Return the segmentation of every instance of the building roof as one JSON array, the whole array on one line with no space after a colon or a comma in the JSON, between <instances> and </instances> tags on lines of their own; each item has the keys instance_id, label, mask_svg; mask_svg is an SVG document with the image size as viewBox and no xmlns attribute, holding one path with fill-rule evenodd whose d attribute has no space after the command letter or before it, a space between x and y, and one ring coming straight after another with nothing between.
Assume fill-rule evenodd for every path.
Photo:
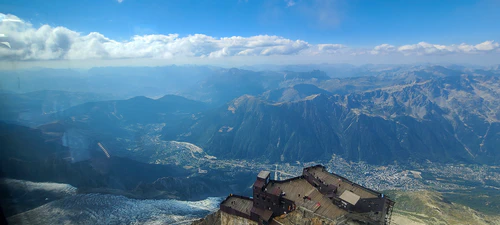
<instances>
[{"instance_id":1,"label":"building roof","mask_svg":"<svg viewBox=\"0 0 500 225\"><path fill-rule=\"evenodd\" d=\"M236 196L233 195L221 203L223 205L234 209L238 211L246 214L250 216L250 213L253 206L253 200Z\"/></svg>"},{"instance_id":2,"label":"building roof","mask_svg":"<svg viewBox=\"0 0 500 225\"><path fill-rule=\"evenodd\" d=\"M348 190L361 197L362 198L375 198L379 197L379 193L361 186L350 181L342 177L335 174L330 173L324 170L324 168L318 166L316 167L312 167L306 168L313 176L317 177L326 183L335 185L339 188L337 189L338 193L343 193L343 191Z\"/></svg>"},{"instance_id":3,"label":"building roof","mask_svg":"<svg viewBox=\"0 0 500 225\"><path fill-rule=\"evenodd\" d=\"M340 196L339 198L347 202L352 205L356 205L360 198L360 196L355 194L352 192L348 190L345 190Z\"/></svg>"},{"instance_id":4,"label":"building roof","mask_svg":"<svg viewBox=\"0 0 500 225\"><path fill-rule=\"evenodd\" d=\"M259 173L257 177L263 179L267 179L267 178L270 174L270 172L268 171L263 171L259 172Z\"/></svg>"},{"instance_id":5,"label":"building roof","mask_svg":"<svg viewBox=\"0 0 500 225\"><path fill-rule=\"evenodd\" d=\"M348 213L348 212L344 210L339 208L329 199L324 195L319 192L316 188L309 183L306 179L301 178L285 181L276 182L271 181L267 188L267 192L272 194L277 189L282 191L286 194L282 197L294 201L297 207L301 207L325 217L333 219L339 217Z\"/></svg>"}]
</instances>

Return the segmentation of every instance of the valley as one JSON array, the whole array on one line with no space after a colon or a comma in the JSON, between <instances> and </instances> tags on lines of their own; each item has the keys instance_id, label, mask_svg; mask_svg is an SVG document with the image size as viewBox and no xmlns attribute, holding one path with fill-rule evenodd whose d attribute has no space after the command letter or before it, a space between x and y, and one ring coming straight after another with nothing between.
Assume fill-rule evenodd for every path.
<instances>
[{"instance_id":1,"label":"valley","mask_svg":"<svg viewBox=\"0 0 500 225\"><path fill-rule=\"evenodd\" d=\"M161 164L173 164L190 170L194 177L211 177L215 175L224 174L233 179L242 178L239 184L240 188L231 192L235 194L246 195L252 194L250 188L255 171L270 170L274 179L274 170L279 179L285 179L300 175L304 167L320 164L324 165L333 172L371 189L390 192L395 190L410 192L426 190L434 191L482 213L494 215L500 208L500 167L496 166L473 164L458 164L434 162L382 165L375 165L364 162L357 162L349 161L337 155L333 155L328 159L319 159L315 161L297 161L293 163L281 163L265 162L261 160L250 160L222 159L209 155L202 148L190 143L171 141L162 141L159 135L161 125L151 125L141 138L142 149L128 148L132 151L138 151L142 153L150 151L155 152L150 157L150 163ZM464 196L476 196L476 198L465 201L460 200Z\"/></svg>"}]
</instances>

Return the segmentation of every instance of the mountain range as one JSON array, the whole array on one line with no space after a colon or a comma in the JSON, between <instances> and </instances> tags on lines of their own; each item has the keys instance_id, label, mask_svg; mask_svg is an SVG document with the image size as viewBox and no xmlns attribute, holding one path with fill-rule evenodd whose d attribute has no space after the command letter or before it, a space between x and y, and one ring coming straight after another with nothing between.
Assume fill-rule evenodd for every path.
<instances>
[{"instance_id":1,"label":"mountain range","mask_svg":"<svg viewBox=\"0 0 500 225\"><path fill-rule=\"evenodd\" d=\"M500 77L495 69L481 69L464 67L427 65L423 66L383 66L364 67L362 71L370 71L363 76L343 78L334 78L319 70L304 72L282 71L253 71L237 69L213 69L193 85L178 92L187 98L172 95L166 95L155 100L147 97L136 97L125 100L95 101L63 108L55 113L38 116L40 127L46 133L63 135L69 131L78 131L94 141L100 141L112 146L117 155L146 161L153 153L130 145L130 140L147 137L153 126L161 140L192 143L204 149L206 153L224 159L258 159L273 162L284 162L328 160L333 153L352 161L365 161L372 164L386 164L394 162L427 161L495 164L500 162L500 154L495 146L500 145ZM10 105L11 112L25 106ZM209 69L194 69L190 67L187 71L200 71Z\"/></svg>"},{"instance_id":2,"label":"mountain range","mask_svg":"<svg viewBox=\"0 0 500 225\"><path fill-rule=\"evenodd\" d=\"M11 73L1 77L0 107L0 187L1 203L10 221L18 222L44 215L56 215L58 207L66 205L76 209L93 209L99 205L105 210L113 210L112 204L151 204L171 210L171 199L196 201L215 196L224 196L230 193L247 195L257 168L250 165L257 162L261 165L323 163L339 157L351 162L367 163L381 168L390 164L407 165L441 163L498 165L500 158L500 74L499 68L480 68L461 66L414 65L318 66L305 65L265 70L187 66L148 68L97 68L86 71L47 69ZM211 210L183 209L178 217L159 218L158 221L190 220L195 217L181 217L192 210L199 217L209 214ZM135 206L119 214L133 216L111 219L120 223L133 221ZM63 216L43 216L43 221L51 222L73 216L65 211ZM418 220L418 212L406 210L406 217ZM155 211L141 221L160 215ZM165 202L148 202L142 199L160 199ZM86 201L88 205L71 204L76 201ZM52 187L63 188L63 193L55 192ZM325 72L316 68L331 68Z\"/></svg>"},{"instance_id":3,"label":"mountain range","mask_svg":"<svg viewBox=\"0 0 500 225\"><path fill-rule=\"evenodd\" d=\"M286 88L270 90L258 95L244 95L229 102L223 106L209 112L192 121L192 125L185 130L177 129L172 133L169 128L164 134L165 139L174 139L193 143L202 147L210 154L219 157L252 159L256 158L287 162L328 159L333 153L354 161L364 161L374 164L385 164L397 161L424 161L478 163L494 164L499 162L500 156L495 146L499 144L499 131L500 81L498 76L463 73L447 69L435 70L431 74L427 69L410 72L406 77L398 73L390 77L393 84L377 87L381 83L387 82L387 74L372 79L381 81L370 83L375 87L346 94L338 94L321 89L330 79L320 82L313 78ZM367 80L363 77L354 80Z\"/></svg>"}]
</instances>

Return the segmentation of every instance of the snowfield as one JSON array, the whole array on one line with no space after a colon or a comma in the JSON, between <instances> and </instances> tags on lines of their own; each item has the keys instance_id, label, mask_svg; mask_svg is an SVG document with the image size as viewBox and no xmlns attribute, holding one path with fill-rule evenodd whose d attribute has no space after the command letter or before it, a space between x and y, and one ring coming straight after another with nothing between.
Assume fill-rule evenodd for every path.
<instances>
[{"instance_id":1,"label":"snowfield","mask_svg":"<svg viewBox=\"0 0 500 225\"><path fill-rule=\"evenodd\" d=\"M26 192L42 191L51 193L56 194L72 195L76 194L77 188L71 185L62 183L38 182L25 181L25 180L10 179L0 179L0 184L6 186L11 191L16 191L14 190Z\"/></svg>"},{"instance_id":2,"label":"snowfield","mask_svg":"<svg viewBox=\"0 0 500 225\"><path fill-rule=\"evenodd\" d=\"M142 200L132 199L122 196L103 194L79 194L51 202L36 208L8 218L9 224L187 224L196 219L201 218L208 214L217 210L222 198L213 197L200 201L157 200Z\"/></svg>"}]
</instances>

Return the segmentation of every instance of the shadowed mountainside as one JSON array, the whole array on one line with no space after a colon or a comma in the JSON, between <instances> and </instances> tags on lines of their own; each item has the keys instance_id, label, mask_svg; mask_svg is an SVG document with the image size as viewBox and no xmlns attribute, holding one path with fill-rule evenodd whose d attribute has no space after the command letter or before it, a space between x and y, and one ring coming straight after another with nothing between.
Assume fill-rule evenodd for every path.
<instances>
[{"instance_id":1,"label":"shadowed mountainside","mask_svg":"<svg viewBox=\"0 0 500 225\"><path fill-rule=\"evenodd\" d=\"M281 91L269 99L277 100L285 98L293 101L269 102L258 97L245 95L234 100L217 110L207 113L195 120L188 129L176 134L166 129L165 138L191 142L203 147L208 153L218 157L252 159L261 157L275 161L315 160L319 158L328 158L333 153L355 161L362 160L370 163L383 164L395 161L415 160L419 161L428 160L442 162L462 162L497 163L500 159L500 155L494 148L500 143L499 133L500 81L498 77L463 75L457 76L445 76L416 83L397 85L342 96L330 94L316 89L317 94L289 98L285 91ZM271 91L266 96L273 96Z\"/></svg>"}]
</instances>

